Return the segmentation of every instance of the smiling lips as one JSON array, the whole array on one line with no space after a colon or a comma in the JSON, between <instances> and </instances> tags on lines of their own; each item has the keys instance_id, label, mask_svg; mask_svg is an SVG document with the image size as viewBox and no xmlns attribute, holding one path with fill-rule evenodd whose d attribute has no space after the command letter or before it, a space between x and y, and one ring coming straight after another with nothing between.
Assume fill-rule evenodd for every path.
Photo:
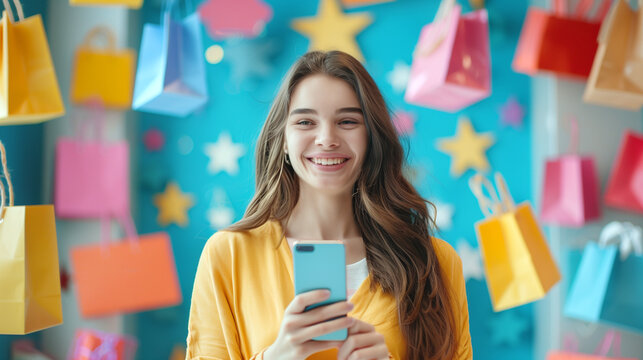
<instances>
[{"instance_id":1,"label":"smiling lips","mask_svg":"<svg viewBox=\"0 0 643 360\"><path fill-rule=\"evenodd\" d=\"M345 158L309 158L309 160L318 165L322 165L326 166L331 165L337 165L343 163L349 159Z\"/></svg>"}]
</instances>

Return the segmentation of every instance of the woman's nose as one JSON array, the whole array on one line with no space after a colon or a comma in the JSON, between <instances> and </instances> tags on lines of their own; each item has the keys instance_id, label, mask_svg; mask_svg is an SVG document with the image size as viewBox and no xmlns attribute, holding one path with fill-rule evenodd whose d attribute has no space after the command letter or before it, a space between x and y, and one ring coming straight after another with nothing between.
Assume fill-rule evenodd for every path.
<instances>
[{"instance_id":1,"label":"woman's nose","mask_svg":"<svg viewBox=\"0 0 643 360\"><path fill-rule=\"evenodd\" d=\"M337 131L333 125L323 125L319 127L319 131L316 137L315 142L316 145L321 146L325 148L330 148L335 147L339 145L339 141Z\"/></svg>"}]
</instances>

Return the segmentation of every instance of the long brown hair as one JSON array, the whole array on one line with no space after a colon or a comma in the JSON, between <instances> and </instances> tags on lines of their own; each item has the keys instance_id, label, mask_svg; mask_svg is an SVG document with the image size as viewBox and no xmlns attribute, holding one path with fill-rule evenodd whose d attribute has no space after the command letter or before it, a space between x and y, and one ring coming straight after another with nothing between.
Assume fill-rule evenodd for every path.
<instances>
[{"instance_id":1,"label":"long brown hair","mask_svg":"<svg viewBox=\"0 0 643 360\"><path fill-rule=\"evenodd\" d=\"M356 182L352 204L354 216L362 234L373 287L378 284L384 292L396 297L401 331L407 343L407 359L453 359L457 347L454 322L454 313L450 301L450 293L442 274L431 238L432 221L427 208L427 203L403 175L404 151L391 120L386 104L377 86L364 67L354 57L339 51L325 52L310 52L302 56L289 70L273 103L258 140L256 154L256 192L247 209L243 219L231 226L229 230L248 230L260 226L269 220L283 221L288 218L299 197L299 185L293 168L285 164L284 142L286 121L291 95L301 80L313 74L326 74L346 81L356 93L363 111L369 141L362 170Z\"/></svg>"}]
</instances>

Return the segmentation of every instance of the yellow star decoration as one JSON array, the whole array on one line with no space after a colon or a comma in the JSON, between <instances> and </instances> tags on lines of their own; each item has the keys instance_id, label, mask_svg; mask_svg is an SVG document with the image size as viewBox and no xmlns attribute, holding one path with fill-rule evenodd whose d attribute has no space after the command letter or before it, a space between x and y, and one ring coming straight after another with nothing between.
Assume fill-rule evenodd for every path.
<instances>
[{"instance_id":1,"label":"yellow star decoration","mask_svg":"<svg viewBox=\"0 0 643 360\"><path fill-rule=\"evenodd\" d=\"M182 193L178 185L174 182L168 183L164 192L154 196L154 203L159 210L159 214L157 220L161 226L166 226L172 223L174 223L184 228L188 223L187 210L193 206L193 199L191 195Z\"/></svg>"},{"instance_id":2,"label":"yellow star decoration","mask_svg":"<svg viewBox=\"0 0 643 360\"><path fill-rule=\"evenodd\" d=\"M354 37L367 26L372 22L371 16L367 13L344 15L336 0L320 0L320 3L317 16L313 17L301 18L293 20L291 24L292 28L311 39L309 50L319 50L323 51L336 50L340 50L352 55L359 60L363 62L363 57Z\"/></svg>"},{"instance_id":3,"label":"yellow star decoration","mask_svg":"<svg viewBox=\"0 0 643 360\"><path fill-rule=\"evenodd\" d=\"M489 133L485 133L479 135L475 132L469 119L465 117L461 117L458 122L456 134L453 138L438 140L437 149L452 156L451 172L452 176L457 177L461 176L467 169L474 168L480 171L487 171L490 167L485 153L488 148L493 145L495 141L493 136Z\"/></svg>"}]
</instances>

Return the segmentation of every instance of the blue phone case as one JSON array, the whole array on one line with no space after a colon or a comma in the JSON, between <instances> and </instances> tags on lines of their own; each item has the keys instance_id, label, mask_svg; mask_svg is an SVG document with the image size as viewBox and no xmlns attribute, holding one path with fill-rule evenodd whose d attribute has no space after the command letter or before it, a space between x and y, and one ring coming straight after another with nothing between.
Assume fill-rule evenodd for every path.
<instances>
[{"instance_id":1,"label":"blue phone case","mask_svg":"<svg viewBox=\"0 0 643 360\"><path fill-rule=\"evenodd\" d=\"M312 309L316 307L346 300L346 276L345 253L344 243L337 241L329 241L311 242L302 241L295 242L293 252L295 293L298 294L319 289L328 289L331 293L330 298L325 301L309 306L306 310ZM337 331L314 338L312 340L325 341L333 340L340 341L347 339L347 329L342 329Z\"/></svg>"}]
</instances>

